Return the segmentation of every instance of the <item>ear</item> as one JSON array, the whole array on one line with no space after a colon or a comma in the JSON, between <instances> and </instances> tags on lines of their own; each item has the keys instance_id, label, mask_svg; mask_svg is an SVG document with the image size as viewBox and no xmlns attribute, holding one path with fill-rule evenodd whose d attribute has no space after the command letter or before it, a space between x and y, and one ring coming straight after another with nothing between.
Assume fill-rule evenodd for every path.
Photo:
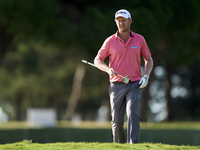
<instances>
[{"instance_id":1,"label":"ear","mask_svg":"<svg viewBox=\"0 0 200 150\"><path fill-rule=\"evenodd\" d=\"M130 25L132 22L132 18L130 18Z\"/></svg>"}]
</instances>

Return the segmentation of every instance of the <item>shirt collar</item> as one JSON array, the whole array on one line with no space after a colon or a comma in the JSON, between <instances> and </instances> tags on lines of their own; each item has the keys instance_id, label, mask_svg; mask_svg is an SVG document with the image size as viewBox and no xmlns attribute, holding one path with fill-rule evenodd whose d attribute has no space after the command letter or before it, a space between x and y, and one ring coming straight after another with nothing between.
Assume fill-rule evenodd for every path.
<instances>
[{"instance_id":1,"label":"shirt collar","mask_svg":"<svg viewBox=\"0 0 200 150\"><path fill-rule=\"evenodd\" d=\"M133 37L134 37L134 35L132 31L130 31L130 36Z\"/></svg>"},{"instance_id":2,"label":"shirt collar","mask_svg":"<svg viewBox=\"0 0 200 150\"><path fill-rule=\"evenodd\" d=\"M134 32L130 31L130 37L134 37ZM116 39L118 36L119 30L118 32L117 30L115 37Z\"/></svg>"}]
</instances>

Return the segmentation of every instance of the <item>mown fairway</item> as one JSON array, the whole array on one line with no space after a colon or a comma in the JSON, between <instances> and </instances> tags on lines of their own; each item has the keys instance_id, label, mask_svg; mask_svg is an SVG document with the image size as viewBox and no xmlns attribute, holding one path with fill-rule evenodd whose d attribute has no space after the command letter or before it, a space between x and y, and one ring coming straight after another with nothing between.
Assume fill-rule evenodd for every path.
<instances>
[{"instance_id":1,"label":"mown fairway","mask_svg":"<svg viewBox=\"0 0 200 150\"><path fill-rule=\"evenodd\" d=\"M131 149L136 150L194 150L200 150L200 146L197 144L193 144L197 146L191 146L192 144L187 145L187 144L184 145L178 144L177 140L181 141L180 140L180 136L185 138L188 137L192 137L187 134L186 135L181 132L187 130L187 133L191 132L195 132L196 140L199 140L199 136L196 132L200 130L200 122L173 122L169 123L159 123L155 124L151 123L141 123L141 129L146 130L145 133L149 130L149 131L154 132L161 134L165 137L170 136L166 139L174 139L174 144L168 145L170 144L161 144L162 139L157 140L160 142L149 143L145 143L135 144L117 144L101 142L101 143L96 142L89 141L91 142L62 142L61 143L58 138L59 144L58 142L45 142L45 144L37 143L37 140L35 138L21 138L24 139L33 139L33 143L28 140L23 141L22 140L13 140L14 142L8 141L7 144L0 144L0 150L66 150L83 150L81 149L90 150L127 150ZM0 126L1 131L8 130L9 135L7 134L1 134L1 140L5 139L6 136L12 139L16 136L20 136L22 134L30 132L28 135L31 137L32 132L40 132L40 137L47 133L50 137L50 132L53 128L48 129L48 132L44 129L40 129L36 127L36 128L29 131L29 127L26 123L20 122L9 122L7 123L1 123ZM89 129L110 129L110 123L100 124L93 122L83 122L79 124L74 124L70 122L60 122L57 126L56 132L53 132L52 131L52 136L57 138L61 137L62 134L58 133L61 129L63 133L66 129L76 130L85 129L85 130ZM171 131L176 131L176 130L180 131L179 136L175 137L172 136ZM85 134L81 138L85 139L82 141L87 141L85 136L93 137L88 132L86 136ZM14 134L16 130L15 129L19 130L20 129L24 129L22 133ZM163 135L163 132L161 132L163 129L170 132L169 134ZM21 141L23 142L17 142L16 144L15 141ZM143 139L145 135L141 135ZM93 130L92 133L97 133ZM70 133L75 133L71 131ZM60 136L55 136L58 134ZM44 130L47 132L42 131ZM75 140L70 140L73 141Z\"/></svg>"},{"instance_id":2,"label":"mown fairway","mask_svg":"<svg viewBox=\"0 0 200 150\"><path fill-rule=\"evenodd\" d=\"M45 144L31 143L31 142L26 140L26 141L15 143L10 144L6 144L0 145L0 150L128 150L132 149L137 150L196 150L200 149L200 146L183 146L185 145L179 146L174 145L158 144L147 143L133 144L124 144L104 143L60 143L49 143Z\"/></svg>"}]
</instances>

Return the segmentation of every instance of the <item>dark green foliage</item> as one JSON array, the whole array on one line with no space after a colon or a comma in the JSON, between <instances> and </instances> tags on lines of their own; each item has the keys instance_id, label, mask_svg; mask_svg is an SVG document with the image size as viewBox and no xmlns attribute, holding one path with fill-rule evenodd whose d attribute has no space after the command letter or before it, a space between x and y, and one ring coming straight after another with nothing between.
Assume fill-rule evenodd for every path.
<instances>
[{"instance_id":1,"label":"dark green foliage","mask_svg":"<svg viewBox=\"0 0 200 150\"><path fill-rule=\"evenodd\" d=\"M175 1L169 0L165 0L161 1L157 0L152 1L144 0L129 0L124 3L119 0L102 1L82 0L67 1L63 0L0 0L0 62L1 66L0 73L0 103L10 103L14 105L16 99L20 97L21 112L18 112L21 120L25 118L25 111L27 107L54 107L59 113L58 118L62 119L71 91L73 77L76 67L80 64L82 59L85 59L92 62L99 48L107 37L115 33L117 29L114 20L114 13L119 9L124 8L129 10L132 16L133 22L130 28L135 32L144 36L151 50L155 66L160 65L162 61L166 65L167 72L171 73L177 70L181 66L187 66L195 69L193 80L193 92L195 99L199 98L198 92L199 86L196 81L199 70L196 66L199 61L200 35L200 0L179 0ZM86 66L86 74L83 83L82 96L78 105L79 111L83 111L88 108L82 106L91 103L96 108L100 105L102 100L108 101L108 78L107 74L89 66Z\"/></svg>"}]
</instances>

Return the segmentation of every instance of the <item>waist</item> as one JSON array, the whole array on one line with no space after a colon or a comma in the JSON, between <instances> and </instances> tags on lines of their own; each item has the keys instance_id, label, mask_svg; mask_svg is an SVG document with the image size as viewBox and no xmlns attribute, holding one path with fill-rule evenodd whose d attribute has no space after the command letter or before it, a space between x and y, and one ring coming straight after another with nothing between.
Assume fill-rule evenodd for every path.
<instances>
[{"instance_id":1,"label":"waist","mask_svg":"<svg viewBox=\"0 0 200 150\"><path fill-rule=\"evenodd\" d=\"M119 76L110 76L110 82L124 82L122 80L123 78ZM130 82L139 81L140 80L142 76L138 75L136 76L128 75L130 81ZM127 75L123 75L125 78Z\"/></svg>"},{"instance_id":2,"label":"waist","mask_svg":"<svg viewBox=\"0 0 200 150\"><path fill-rule=\"evenodd\" d=\"M113 83L116 84L114 83L119 84L126 84L124 82L118 81L113 81L115 82L111 82L109 83ZM139 82L139 80L133 81L131 81L130 79L128 84L132 83Z\"/></svg>"}]
</instances>

